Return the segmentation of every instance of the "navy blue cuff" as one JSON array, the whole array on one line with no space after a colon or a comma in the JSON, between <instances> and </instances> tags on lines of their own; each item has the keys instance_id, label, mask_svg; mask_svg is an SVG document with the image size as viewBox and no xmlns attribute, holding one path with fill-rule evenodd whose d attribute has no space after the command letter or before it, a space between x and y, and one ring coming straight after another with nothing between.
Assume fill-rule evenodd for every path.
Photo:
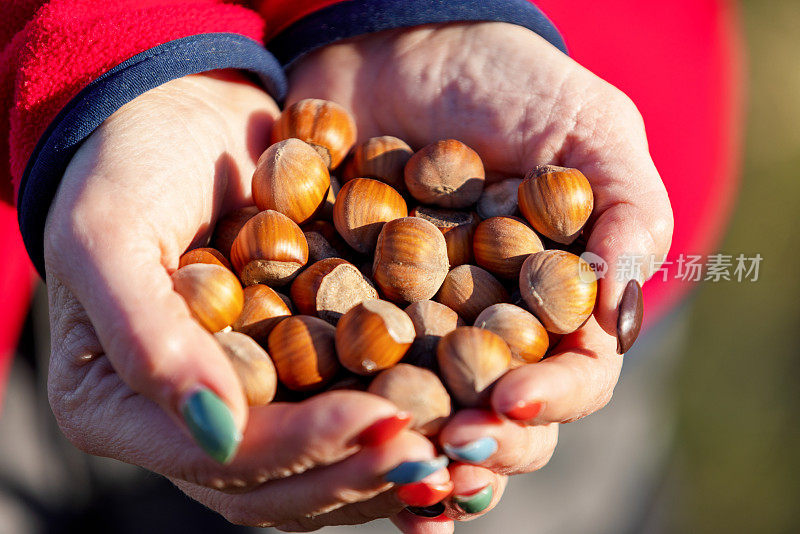
<instances>
[{"instance_id":1,"label":"navy blue cuff","mask_svg":"<svg viewBox=\"0 0 800 534\"><path fill-rule=\"evenodd\" d=\"M434 23L477 21L506 22L525 27L538 34L566 54L566 47L560 34L546 16L534 5L526 0L350 0L340 2L315 12L294 23L271 40L266 47L286 66L303 54L336 41L378 31Z\"/></svg>"},{"instance_id":2,"label":"navy blue cuff","mask_svg":"<svg viewBox=\"0 0 800 534\"><path fill-rule=\"evenodd\" d=\"M207 33L175 40L150 49L131 58L105 73L77 94L59 113L42 136L29 159L21 180L18 201L18 213L21 232L26 249L39 273L44 277L43 238L45 223L48 211L66 167L81 144L98 126L123 105L151 89L177 78L210 70L231 68L249 71L258 76L265 89L279 102L284 98L287 88L286 78L277 60L258 42L239 34L225 33Z\"/></svg>"}]
</instances>

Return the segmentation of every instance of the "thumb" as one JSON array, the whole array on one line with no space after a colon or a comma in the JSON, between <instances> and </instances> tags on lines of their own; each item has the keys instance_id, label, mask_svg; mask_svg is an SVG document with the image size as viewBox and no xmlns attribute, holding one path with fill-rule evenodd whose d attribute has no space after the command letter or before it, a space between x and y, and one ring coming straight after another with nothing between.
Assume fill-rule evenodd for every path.
<instances>
[{"instance_id":1,"label":"thumb","mask_svg":"<svg viewBox=\"0 0 800 534\"><path fill-rule=\"evenodd\" d=\"M66 220L55 205L46 229L45 252L48 279L55 276L72 291L88 315L106 355L115 371L130 388L154 401L189 431L197 443L213 458L222 463L230 461L236 452L247 417L246 401L233 367L210 333L206 331L193 319L185 302L175 291L167 269L162 265L161 249L153 239L144 238L129 224L110 225L103 213L91 210L76 210Z\"/></svg>"}]
</instances>

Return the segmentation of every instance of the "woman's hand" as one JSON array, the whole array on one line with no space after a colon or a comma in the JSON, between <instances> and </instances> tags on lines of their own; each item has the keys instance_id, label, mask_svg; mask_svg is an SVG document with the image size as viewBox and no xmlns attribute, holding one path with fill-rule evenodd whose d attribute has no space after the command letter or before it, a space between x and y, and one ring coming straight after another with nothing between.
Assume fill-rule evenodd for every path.
<instances>
[{"instance_id":1,"label":"woman's hand","mask_svg":"<svg viewBox=\"0 0 800 534\"><path fill-rule=\"evenodd\" d=\"M478 151L488 171L520 177L536 165L551 164L579 168L592 183L596 206L587 227L587 250L603 257L609 268L599 285L594 317L578 331L563 338L551 358L508 373L496 386L491 402L495 411L507 417L500 419L483 412L459 412L440 437L451 453L484 437L467 460L482 467L471 467L470 476L459 476L460 465L450 466L456 486L448 505L449 516L463 520L484 513L497 503L504 475L529 471L545 465L554 450L559 422L574 421L599 409L609 402L622 365L616 339L619 333L621 353L628 349L639 329L628 313L618 324L620 301L629 280L618 275L618 260L624 256L644 258L637 282L643 283L659 263L646 261L651 257L663 258L670 246L673 223L668 196L651 159L641 116L625 95L567 57L530 30L504 23L472 23L428 26L377 33L327 46L297 61L291 70L289 102L311 97L334 100L349 108L356 116L360 140L377 135L396 135L417 148L439 139L457 138ZM491 500L482 496L478 505L456 506L456 501L488 484L494 489ZM404 511L397 521L409 533L424 527ZM629 313L638 304L635 284L624 310ZM440 522L423 528L453 528Z\"/></svg>"},{"instance_id":2,"label":"woman's hand","mask_svg":"<svg viewBox=\"0 0 800 534\"><path fill-rule=\"evenodd\" d=\"M179 79L146 93L116 112L88 139L70 163L48 217L45 241L46 272L50 303L52 346L48 397L64 434L83 451L139 465L171 478L182 490L236 523L302 528L330 524L356 523L396 513L405 506L390 480L412 482L427 475L426 481L447 486L450 478L432 444L421 435L405 430L396 408L381 398L358 392L330 392L297 404L277 404L249 410L233 368L212 337L193 320L182 298L173 291L170 275L186 247L204 243L219 214L250 202L250 181L256 160L268 143L269 129L278 110L273 100L239 74L228 71ZM409 460L423 463L403 465L405 480L391 470Z\"/></svg>"}]
</instances>

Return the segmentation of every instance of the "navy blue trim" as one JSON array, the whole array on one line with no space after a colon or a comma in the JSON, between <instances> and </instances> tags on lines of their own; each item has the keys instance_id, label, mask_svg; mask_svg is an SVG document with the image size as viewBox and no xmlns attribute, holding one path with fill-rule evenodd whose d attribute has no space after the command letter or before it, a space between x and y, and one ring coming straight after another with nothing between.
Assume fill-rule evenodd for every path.
<instances>
[{"instance_id":1,"label":"navy blue trim","mask_svg":"<svg viewBox=\"0 0 800 534\"><path fill-rule=\"evenodd\" d=\"M243 69L256 74L267 91L279 102L284 98L287 88L286 78L278 62L260 43L242 35L229 33L206 33L179 39L154 47L131 58L110 70L88 85L65 106L49 126L32 153L22 177L18 200L18 214L21 232L27 251L40 274L44 277L43 244L44 227L49 208L68 163L81 144L98 126L123 105L149 90L172 80L191 74L226 68Z\"/></svg>"},{"instance_id":2,"label":"navy blue trim","mask_svg":"<svg viewBox=\"0 0 800 534\"><path fill-rule=\"evenodd\" d=\"M415 26L423 24L474 21L487 21L506 22L525 27L537 33L563 52L567 52L563 39L553 24L536 6L525 0L347 0L327 7L313 13L292 24L269 42L267 46L283 65L287 65L302 55L338 40L349 38L364 34L390 29Z\"/></svg>"}]
</instances>

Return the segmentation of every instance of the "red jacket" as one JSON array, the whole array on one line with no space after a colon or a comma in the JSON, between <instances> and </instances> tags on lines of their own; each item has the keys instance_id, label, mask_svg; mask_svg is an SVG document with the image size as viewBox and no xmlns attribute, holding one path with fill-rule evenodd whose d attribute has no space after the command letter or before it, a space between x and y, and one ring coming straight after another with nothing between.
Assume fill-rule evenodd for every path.
<instances>
[{"instance_id":1,"label":"red jacket","mask_svg":"<svg viewBox=\"0 0 800 534\"><path fill-rule=\"evenodd\" d=\"M552 25L526 0L465 1L429 0L261 0L245 8L241 2L214 0L120 0L110 3L91 0L7 0L0 30L0 161L10 163L0 167L0 196L10 203L19 202L20 212L0 203L0 297L0 387L27 307L33 273L15 221L19 214L30 253L41 268L40 228L60 177L59 168L84 136L125 100L100 105L91 99L117 90L129 100L150 87L191 72L228 67L248 69L261 76L266 86L277 99L284 88L279 64L262 48L263 43L284 64L306 51L341 38L387 28L453 20L501 20L527 26L558 46L562 44ZM716 248L731 208L736 183L740 126L740 45L733 3L722 0L681 0L669 3L634 2L630 0L576 1L536 0L537 4L562 32L571 56L630 95L645 117L653 157L670 193L676 221L670 261L682 254L707 254ZM645 287L648 321L652 322L685 295L691 285L671 278L665 282L654 280ZM76 136L74 115L80 118L84 132ZM147 68L160 60L161 68Z\"/></svg>"}]
</instances>

